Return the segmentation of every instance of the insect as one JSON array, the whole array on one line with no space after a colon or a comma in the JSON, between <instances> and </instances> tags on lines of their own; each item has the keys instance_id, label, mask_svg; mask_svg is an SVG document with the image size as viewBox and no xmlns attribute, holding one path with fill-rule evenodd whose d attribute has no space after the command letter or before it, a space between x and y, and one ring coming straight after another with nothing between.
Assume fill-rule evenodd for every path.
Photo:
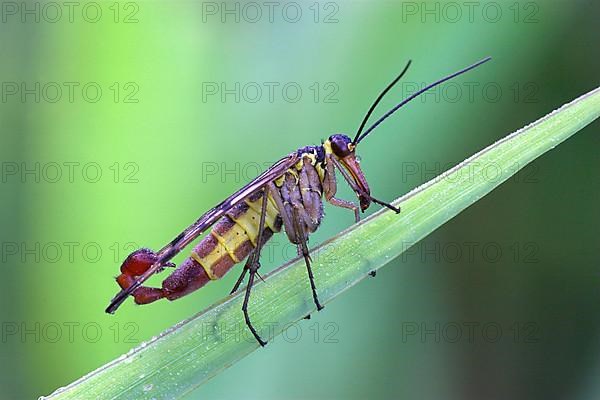
<instances>
[{"instance_id":1,"label":"insect","mask_svg":"<svg viewBox=\"0 0 600 400\"><path fill-rule=\"evenodd\" d=\"M359 208L363 213L373 202L400 214L400 209L373 197L356 155L356 149L359 143L386 119L407 103L430 89L477 67L491 59L487 57L472 65L445 77L419 90L396 105L365 130L365 125L379 102L407 71L412 61L407 63L403 70L378 96L363 119L353 139L343 134L333 134L319 146L302 147L276 162L263 173L203 215L168 244L157 252L144 248L136 250L127 257L120 268L121 273L116 279L122 290L113 298L105 312L112 314L131 294L137 304L148 304L163 298L175 300L200 288L210 281L221 278L236 264L247 258L241 274L230 293L236 292L247 274L249 274L242 309L247 326L261 346L267 344L253 326L248 313L248 304L252 288L260 266L260 254L265 243L276 233L284 230L290 242L297 246L298 253L304 257L316 310L322 309L311 267L311 260L307 244L308 236L317 230L323 217L323 198L332 205L352 210L357 222L360 218ZM167 267L176 267L170 260L204 232L213 228L193 249L190 256L177 267L162 283L161 288L141 286L148 278ZM358 197L358 204L336 197L337 184L335 171L338 171Z\"/></svg>"}]
</instances>

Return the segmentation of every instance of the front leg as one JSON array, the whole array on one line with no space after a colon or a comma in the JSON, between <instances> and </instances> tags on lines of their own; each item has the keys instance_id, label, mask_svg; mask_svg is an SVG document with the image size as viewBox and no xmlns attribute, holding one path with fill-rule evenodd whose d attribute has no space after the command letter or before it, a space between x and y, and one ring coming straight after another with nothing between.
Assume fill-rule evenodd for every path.
<instances>
[{"instance_id":1,"label":"front leg","mask_svg":"<svg viewBox=\"0 0 600 400\"><path fill-rule=\"evenodd\" d=\"M385 207L393 211L397 214L401 212L401 209L394 206L386 202L377 199L372 196L368 193L361 192L357 185L349 175L347 171L346 171L340 166L338 161L334 158L330 156L329 158L329 162L336 165L343 177L349 185L355 192L359 196L359 200L363 196L367 197L371 201L375 203Z\"/></svg>"},{"instance_id":2,"label":"front leg","mask_svg":"<svg viewBox=\"0 0 600 400\"><path fill-rule=\"evenodd\" d=\"M349 209L354 211L355 217L355 222L359 222L360 220L360 214L358 205L350 201L349 201L331 196L333 197L327 198L326 196L326 200L331 204L338 207Z\"/></svg>"},{"instance_id":3,"label":"front leg","mask_svg":"<svg viewBox=\"0 0 600 400\"><path fill-rule=\"evenodd\" d=\"M350 201L345 200L334 197L337 191L337 186L334 163L328 162L325 168L325 173L323 183L324 194L326 201L335 206L348 209L353 210L355 215L355 221L358 222L360 221L360 216L359 209L358 205Z\"/></svg>"}]
</instances>

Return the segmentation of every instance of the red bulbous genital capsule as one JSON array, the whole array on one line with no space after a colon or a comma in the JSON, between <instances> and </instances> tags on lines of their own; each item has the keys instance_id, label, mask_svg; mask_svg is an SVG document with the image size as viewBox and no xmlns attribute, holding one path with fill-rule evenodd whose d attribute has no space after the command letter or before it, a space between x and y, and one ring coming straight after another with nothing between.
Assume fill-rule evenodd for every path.
<instances>
[{"instance_id":1,"label":"red bulbous genital capsule","mask_svg":"<svg viewBox=\"0 0 600 400\"><path fill-rule=\"evenodd\" d=\"M145 272L157 261L158 257L151 249L143 248L135 251L128 256L120 267L121 273L116 279L118 284L122 289L126 289L133 284L135 277L142 275Z\"/></svg>"},{"instance_id":2,"label":"red bulbous genital capsule","mask_svg":"<svg viewBox=\"0 0 600 400\"><path fill-rule=\"evenodd\" d=\"M120 269L122 273L134 276L138 276L142 274L148 270L157 260L157 255L151 250L146 248L142 248L135 251L128 256L122 264Z\"/></svg>"}]
</instances>

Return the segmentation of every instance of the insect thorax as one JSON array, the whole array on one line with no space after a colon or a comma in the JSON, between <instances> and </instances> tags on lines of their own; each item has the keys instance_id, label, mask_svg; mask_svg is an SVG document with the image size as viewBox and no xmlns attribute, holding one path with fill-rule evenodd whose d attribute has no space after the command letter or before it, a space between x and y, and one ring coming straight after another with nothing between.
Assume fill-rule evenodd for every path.
<instances>
[{"instance_id":1,"label":"insect thorax","mask_svg":"<svg viewBox=\"0 0 600 400\"><path fill-rule=\"evenodd\" d=\"M323 146L305 146L297 150L297 154L301 157L306 156L314 160L313 165L317 164L315 163L324 164L325 162L325 151Z\"/></svg>"}]
</instances>

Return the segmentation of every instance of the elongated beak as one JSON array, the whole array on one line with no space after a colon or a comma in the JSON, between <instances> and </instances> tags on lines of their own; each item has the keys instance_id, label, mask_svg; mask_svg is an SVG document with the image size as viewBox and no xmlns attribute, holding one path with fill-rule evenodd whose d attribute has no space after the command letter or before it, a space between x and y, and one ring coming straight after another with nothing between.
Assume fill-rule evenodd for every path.
<instances>
[{"instance_id":1,"label":"elongated beak","mask_svg":"<svg viewBox=\"0 0 600 400\"><path fill-rule=\"evenodd\" d=\"M342 164L351 175L356 185L357 189L357 194L359 198L360 206L362 211L364 211L369 207L371 202L370 191L367 181L354 154L345 157L339 160Z\"/></svg>"}]
</instances>

